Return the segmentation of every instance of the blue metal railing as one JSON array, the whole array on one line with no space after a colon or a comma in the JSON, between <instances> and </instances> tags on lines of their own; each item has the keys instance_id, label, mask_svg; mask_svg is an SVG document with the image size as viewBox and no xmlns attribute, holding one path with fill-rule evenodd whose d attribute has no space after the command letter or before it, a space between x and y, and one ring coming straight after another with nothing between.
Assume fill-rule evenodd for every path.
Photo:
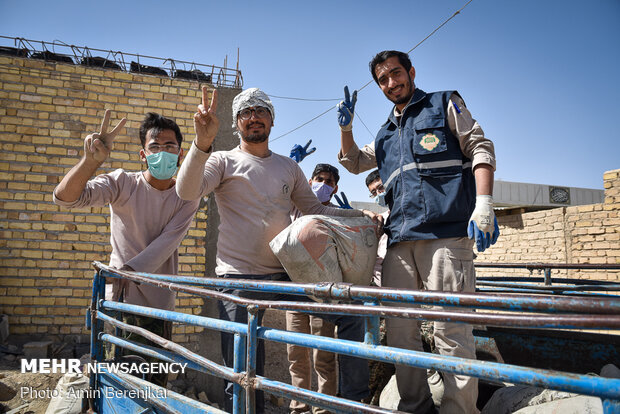
<instances>
[{"instance_id":1,"label":"blue metal railing","mask_svg":"<svg viewBox=\"0 0 620 414\"><path fill-rule=\"evenodd\" d=\"M614 297L577 298L550 296L531 297L514 294L463 294L354 286L343 284L301 284L282 282L257 282L245 280L181 277L119 271L95 262L97 271L93 285L93 299L89 321L92 331L92 354L97 361L101 361L103 341L170 362L186 362L190 368L234 382L233 412L254 413L254 390L262 390L278 396L290 398L337 412L394 412L388 410L314 392L255 375L257 340L261 339L319 349L368 359L472 376L482 379L532 385L600 397L604 402L605 412L610 413L620 408L620 380L453 357L388 347L379 344L378 326L380 317L398 317L503 326L546 328L620 330L620 300ZM205 317L104 300L104 279L109 278L123 278L214 299L232 301L248 307L248 325ZM109 316L119 312L132 313L234 334L235 359L233 368L224 367L140 328L129 326ZM257 326L257 310L266 308L307 311L322 313L362 315L367 319L364 343L323 337ZM212 290L216 288L241 289L364 301L366 305L323 304L319 303L254 301ZM164 349L144 345L103 333L103 322L146 336ZM390 303L426 304L446 308L441 310L397 307L385 305ZM180 397L170 392L171 400L162 402L173 408ZM203 412L204 407L183 406L183 412ZM136 383L124 378L123 387L137 387ZM494 312L466 312L461 309L488 309ZM91 385L95 388L109 379L95 379ZM160 405L157 410L167 412Z\"/></svg>"},{"instance_id":2,"label":"blue metal railing","mask_svg":"<svg viewBox=\"0 0 620 414\"><path fill-rule=\"evenodd\" d=\"M587 263L579 264L553 263L494 263L479 262L475 263L477 269L487 268L498 269L523 269L529 271L530 277L477 277L476 284L477 292L501 292L547 294L575 296L601 296L610 297L609 292L620 292L620 283L602 280L596 280L562 277L564 278L552 277L552 270L605 271L620 271L620 264L591 264ZM543 277L532 277L531 274L535 271L542 273Z\"/></svg>"}]
</instances>

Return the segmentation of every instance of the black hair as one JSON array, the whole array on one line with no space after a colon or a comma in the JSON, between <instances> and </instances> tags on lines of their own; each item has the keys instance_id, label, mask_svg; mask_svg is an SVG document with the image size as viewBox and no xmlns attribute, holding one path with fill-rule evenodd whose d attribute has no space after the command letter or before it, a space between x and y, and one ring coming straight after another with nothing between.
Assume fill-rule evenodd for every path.
<instances>
[{"instance_id":1,"label":"black hair","mask_svg":"<svg viewBox=\"0 0 620 414\"><path fill-rule=\"evenodd\" d=\"M332 174L336 183L336 185L339 181L340 175L339 177L339 172L337 168L329 164L321 163L322 164L317 164L313 172L311 177L312 179L316 177L319 173L323 172L327 172Z\"/></svg>"},{"instance_id":2,"label":"black hair","mask_svg":"<svg viewBox=\"0 0 620 414\"><path fill-rule=\"evenodd\" d=\"M146 115L140 126L139 133L140 140L143 148L145 148L147 134L149 130L153 130L152 135L156 137L161 131L168 129L174 131L179 148L183 141L183 137L179 127L175 121L169 118L164 117L159 114L152 112L146 113Z\"/></svg>"},{"instance_id":3,"label":"black hair","mask_svg":"<svg viewBox=\"0 0 620 414\"><path fill-rule=\"evenodd\" d=\"M377 65L384 62L388 59L392 57L397 57L400 63L408 73L412 67L412 63L409 57L406 53L394 50L386 50L376 54L370 62L369 67L374 80L378 85L378 79L375 73L375 69Z\"/></svg>"},{"instance_id":4,"label":"black hair","mask_svg":"<svg viewBox=\"0 0 620 414\"><path fill-rule=\"evenodd\" d=\"M372 171L366 178L365 182L367 187L371 184L378 179L380 179L380 177L378 169Z\"/></svg>"}]
</instances>

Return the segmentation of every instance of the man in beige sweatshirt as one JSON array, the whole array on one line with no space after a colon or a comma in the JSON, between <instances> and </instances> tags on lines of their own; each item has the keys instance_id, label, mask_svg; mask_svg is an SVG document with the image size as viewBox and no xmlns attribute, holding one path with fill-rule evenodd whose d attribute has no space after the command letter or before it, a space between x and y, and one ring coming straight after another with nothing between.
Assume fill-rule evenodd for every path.
<instances>
[{"instance_id":1,"label":"man in beige sweatshirt","mask_svg":"<svg viewBox=\"0 0 620 414\"><path fill-rule=\"evenodd\" d=\"M110 205L111 217L110 221L112 250L109 264L113 267L125 270L174 275L178 273L178 247L189 229L200 200L185 201L176 196L174 176L183 154L181 130L174 121L155 113L148 113L140 127L140 137L142 148L139 153L141 161L147 165L147 171L128 172L121 169L91 178L108 158L115 138L126 123L123 118L115 128L108 132L111 112L106 110L100 131L86 136L84 143L84 155L66 175L54 190L53 197L55 203L66 208L101 207ZM107 284L109 299L118 300L121 296L126 303L174 311L176 294L172 291L145 284L138 284L125 280L115 279ZM172 322L128 314L123 318L130 324L141 326L167 339L172 339ZM165 386L166 378L164 374L152 376L151 380L159 385ZM144 343L150 343L138 335L124 334L127 338Z\"/></svg>"},{"instance_id":2,"label":"man in beige sweatshirt","mask_svg":"<svg viewBox=\"0 0 620 414\"><path fill-rule=\"evenodd\" d=\"M301 169L293 159L271 152L268 141L274 118L274 108L266 94L255 87L245 90L233 100L233 125L241 139L239 146L229 151L213 151L212 145L218 130L219 122L215 114L218 93L214 91L209 106L208 91L203 87L203 101L194 117L196 137L179 172L177 191L182 199L193 201L214 191L220 217L220 222L215 273L220 277L260 280L291 281L269 246L269 242L291 223L290 213L294 206L304 214L317 214L356 217L366 215L378 221L374 212L340 209L323 205L313 193ZM368 368L366 360L344 356L340 361L340 369L347 371L341 389L343 397L359 401L368 396ZM363 341L363 324L360 318L331 316L325 317L336 323L340 338ZM247 309L230 302L219 302L220 318L241 323L247 322ZM225 366L233 367L233 334L222 333L221 342ZM264 293L230 290L229 293L248 298L282 300L277 296ZM259 341L256 375L263 375L264 357L264 345ZM232 409L232 383L227 383L225 407L228 412ZM256 394L256 413L264 412L264 399L261 391ZM262 318L262 311L259 315L259 324Z\"/></svg>"}]
</instances>

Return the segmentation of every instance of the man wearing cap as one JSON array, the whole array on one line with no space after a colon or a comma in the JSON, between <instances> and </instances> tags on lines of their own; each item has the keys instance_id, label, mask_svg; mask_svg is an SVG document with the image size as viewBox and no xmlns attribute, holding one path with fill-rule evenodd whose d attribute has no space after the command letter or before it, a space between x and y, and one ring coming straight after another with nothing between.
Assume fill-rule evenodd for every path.
<instances>
[{"instance_id":1,"label":"man wearing cap","mask_svg":"<svg viewBox=\"0 0 620 414\"><path fill-rule=\"evenodd\" d=\"M382 286L399 288L457 292L472 292L476 289L473 259L473 237L479 251L483 251L496 241L499 231L492 206L492 191L495 163L494 144L485 137L480 125L472 117L457 91L426 93L414 85L415 69L406 53L391 50L378 53L370 63L371 74L384 94L394 105L373 143L359 150L353 138L352 125L356 93L350 98L346 87L344 101L338 105L338 119L341 130L341 149L338 156L341 164L354 175L377 166L385 190L385 198L391 211L385 229L388 236L388 246L383 265ZM399 410L415 413L431 413L435 411L426 377L426 370L396 365L396 378L400 397ZM444 373L444 392L440 413L477 413L477 380L468 376ZM434 322L435 344L440 354L472 359L476 357L472 327L466 324ZM418 321L411 319L391 318L387 320L388 345L407 349L422 350Z\"/></svg>"},{"instance_id":2,"label":"man wearing cap","mask_svg":"<svg viewBox=\"0 0 620 414\"><path fill-rule=\"evenodd\" d=\"M268 141L275 114L273 106L266 94L257 88L246 89L234 98L232 106L233 126L241 139L239 146L229 151L213 151L212 144L217 133L219 122L215 114L218 94L215 90L208 106L208 89L203 87L203 101L194 117L196 137L178 174L177 192L182 199L193 200L214 192L220 216L220 222L215 271L218 277L270 281L291 281L269 246L269 242L291 223L290 213L294 206L304 214L319 214L335 216L360 217L365 215L380 223L376 215L370 211L345 210L322 205L310 188L301 169L293 159L270 152ZM365 385L354 374L342 390L343 397L359 401L368 395L367 363L366 368ZM230 302L219 302L220 319L244 323L247 321L247 309ZM364 333L352 318L334 317L342 338L361 341ZM221 343L225 366L233 367L233 334L221 333ZM267 293L229 290L225 292L248 298L280 300L280 296ZM264 345L259 341L257 356L256 375L263 375L264 359ZM232 409L233 383L227 383L225 405L227 412ZM264 398L261 391L256 393L256 412L264 412ZM356 357L342 360L344 368L355 369ZM263 311L258 316L261 324Z\"/></svg>"}]
</instances>

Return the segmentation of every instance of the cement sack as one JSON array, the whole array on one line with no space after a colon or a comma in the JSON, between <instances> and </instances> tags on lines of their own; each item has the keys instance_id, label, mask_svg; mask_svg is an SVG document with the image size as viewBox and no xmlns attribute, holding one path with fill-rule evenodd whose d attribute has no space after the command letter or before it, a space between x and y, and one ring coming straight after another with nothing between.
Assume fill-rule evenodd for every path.
<instances>
[{"instance_id":1,"label":"cement sack","mask_svg":"<svg viewBox=\"0 0 620 414\"><path fill-rule=\"evenodd\" d=\"M551 390L533 386L523 385L516 385L497 389L482 410L480 414L512 414L523 408L535 406L559 400L566 399L578 396L578 394L560 391Z\"/></svg>"},{"instance_id":2,"label":"cement sack","mask_svg":"<svg viewBox=\"0 0 620 414\"><path fill-rule=\"evenodd\" d=\"M366 217L337 217L318 215L306 215L296 220L289 226L277 235L270 243L270 247L285 269L293 282L304 283L337 282L351 283L357 285L368 285L371 281L377 252L378 242L373 221Z\"/></svg>"},{"instance_id":3,"label":"cement sack","mask_svg":"<svg viewBox=\"0 0 620 414\"><path fill-rule=\"evenodd\" d=\"M600 398L591 396L578 395L578 396L552 401L532 406L525 407L514 412L513 414L548 414L552 413L571 414L604 414L603 406Z\"/></svg>"},{"instance_id":4,"label":"cement sack","mask_svg":"<svg viewBox=\"0 0 620 414\"><path fill-rule=\"evenodd\" d=\"M82 397L87 395L86 391L89 387L89 378L80 373L76 373L68 372L61 378L55 388L54 394L44 414L78 414L82 412Z\"/></svg>"},{"instance_id":5,"label":"cement sack","mask_svg":"<svg viewBox=\"0 0 620 414\"><path fill-rule=\"evenodd\" d=\"M395 373L383 389L380 396L379 405L382 408L397 410L401 399L398 388ZM427 370L427 380L434 404L436 407L440 407L442 398L444 393L444 385L442 377L437 371Z\"/></svg>"}]
</instances>

